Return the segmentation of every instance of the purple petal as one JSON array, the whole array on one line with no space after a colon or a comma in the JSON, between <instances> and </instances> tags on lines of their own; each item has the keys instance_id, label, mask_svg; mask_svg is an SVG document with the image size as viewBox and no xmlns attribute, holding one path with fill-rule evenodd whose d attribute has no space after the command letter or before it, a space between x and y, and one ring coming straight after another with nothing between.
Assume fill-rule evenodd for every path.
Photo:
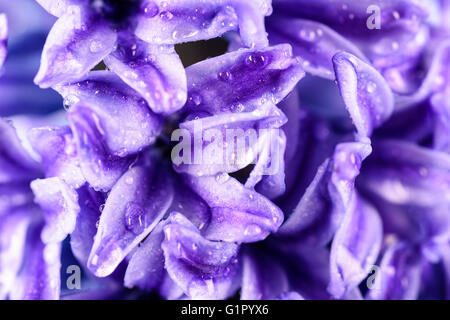
<instances>
[{"instance_id":1,"label":"purple petal","mask_svg":"<svg viewBox=\"0 0 450 320\"><path fill-rule=\"evenodd\" d=\"M41 162L45 170L46 177L59 177L67 183L75 188L79 188L85 181L81 171L78 156L77 158L76 148L72 133L69 127L64 126L62 127L47 127L33 128L28 132L28 136L33 148L41 157Z\"/></svg>"},{"instance_id":2,"label":"purple petal","mask_svg":"<svg viewBox=\"0 0 450 320\"><path fill-rule=\"evenodd\" d=\"M283 214L279 208L266 198L258 193L246 188L234 178L230 177L226 179L216 179L216 177L198 177L186 176L186 181L189 186L206 201L211 209L211 220L205 232L205 237L212 240L220 240L232 242L254 242L262 240L268 236L271 232L275 232L281 224L283 220Z\"/></svg>"},{"instance_id":3,"label":"purple petal","mask_svg":"<svg viewBox=\"0 0 450 320\"><path fill-rule=\"evenodd\" d=\"M338 83L342 97L351 116L360 138L371 136L373 130L378 127L390 117L393 111L394 106L393 93L384 79L374 68L348 53L342 52L337 54L333 58L333 62Z\"/></svg>"},{"instance_id":4,"label":"purple petal","mask_svg":"<svg viewBox=\"0 0 450 320\"><path fill-rule=\"evenodd\" d=\"M181 214L175 213L170 216L170 221L164 228L165 238L162 245L165 259L166 270L174 281L178 284L189 297L195 299L224 299L231 296L237 288L238 268L237 254L239 246L233 243L211 241L204 238L196 228Z\"/></svg>"},{"instance_id":5,"label":"purple petal","mask_svg":"<svg viewBox=\"0 0 450 320\"><path fill-rule=\"evenodd\" d=\"M142 10L136 30L136 35L147 42L157 44L172 44L216 38L228 31L239 29L244 44L248 47L265 47L268 43L264 25L264 16L269 15L271 11L270 1L264 0L251 1L239 0L228 1L214 0L206 2L199 0L177 1L165 2L166 1L145 1L142 6Z\"/></svg>"},{"instance_id":6,"label":"purple petal","mask_svg":"<svg viewBox=\"0 0 450 320\"><path fill-rule=\"evenodd\" d=\"M165 271L164 266L164 257L161 245L164 238L163 228L166 224L166 221L161 221L142 243L141 242L129 262L124 279L124 285L129 288L136 286L141 289L149 291L160 285L162 283Z\"/></svg>"},{"instance_id":7,"label":"purple petal","mask_svg":"<svg viewBox=\"0 0 450 320\"><path fill-rule=\"evenodd\" d=\"M336 233L332 244L330 262L331 267L329 291L335 298L340 298L358 286L361 281L366 277L370 269L376 261L381 247L382 239L382 222L376 210L369 203L364 200L355 192L352 198L351 203L341 225Z\"/></svg>"},{"instance_id":8,"label":"purple petal","mask_svg":"<svg viewBox=\"0 0 450 320\"><path fill-rule=\"evenodd\" d=\"M111 153L121 157L139 152L144 148L153 143L160 132L162 125L162 119L150 111L145 101L140 97L138 93L130 88L117 77L114 73L106 71L93 71L78 82L59 86L55 89L64 97L69 109L69 118L74 114L81 113L81 109L86 113L90 113L98 132L102 137ZM82 106L77 106L78 102Z\"/></svg>"},{"instance_id":9,"label":"purple petal","mask_svg":"<svg viewBox=\"0 0 450 320\"><path fill-rule=\"evenodd\" d=\"M98 229L88 263L89 268L96 276L105 277L112 273L123 259L148 235L163 217L172 202L173 196L173 190L170 181L165 180L167 176L153 168L135 167L128 170L115 185L109 195L99 221Z\"/></svg>"},{"instance_id":10,"label":"purple petal","mask_svg":"<svg viewBox=\"0 0 450 320\"><path fill-rule=\"evenodd\" d=\"M74 230L78 214L80 210L78 203L78 196L75 190L57 177L43 179L38 179L31 182L30 186L35 196L35 201L43 210L46 223L42 230L42 240L45 244L62 242L66 237L69 234Z\"/></svg>"},{"instance_id":11,"label":"purple petal","mask_svg":"<svg viewBox=\"0 0 450 320\"><path fill-rule=\"evenodd\" d=\"M348 210L354 190L354 182L359 173L362 161L371 153L371 145L360 142L354 143L342 143L338 145L332 158L325 161L319 168L316 175L292 213L286 221L281 227L277 234L282 237L292 237L296 239L301 239L302 242L317 246L321 246L327 244L341 223L344 215Z\"/></svg>"},{"instance_id":12,"label":"purple petal","mask_svg":"<svg viewBox=\"0 0 450 320\"><path fill-rule=\"evenodd\" d=\"M431 101L432 106L435 125L434 130L434 148L438 150L450 153L450 134L449 136L450 128L450 105L448 95L449 94L442 93L432 96Z\"/></svg>"},{"instance_id":13,"label":"purple petal","mask_svg":"<svg viewBox=\"0 0 450 320\"><path fill-rule=\"evenodd\" d=\"M93 189L86 185L77 190L80 209L76 222L75 228L70 235L70 242L72 251L74 255L83 266L87 265L88 258L94 241L94 237L97 232L97 224L99 221L100 215L105 202L105 197L102 193L94 191Z\"/></svg>"},{"instance_id":14,"label":"purple petal","mask_svg":"<svg viewBox=\"0 0 450 320\"><path fill-rule=\"evenodd\" d=\"M259 105L263 105L268 101L277 104L292 90L300 79L305 75L297 60L292 55L292 50L290 46L285 44L258 50L243 49L203 61L187 68L189 100L186 109L199 113L204 112L213 115L224 113L228 114L254 111Z\"/></svg>"},{"instance_id":15,"label":"purple petal","mask_svg":"<svg viewBox=\"0 0 450 320\"><path fill-rule=\"evenodd\" d=\"M416 300L419 293L421 274L421 261L416 252L404 243L398 243L388 247L382 258L380 267L375 276L373 287L368 293L365 298L379 300Z\"/></svg>"},{"instance_id":16,"label":"purple petal","mask_svg":"<svg viewBox=\"0 0 450 320\"><path fill-rule=\"evenodd\" d=\"M60 261L61 247L59 243L44 244L41 240L41 236L42 226L35 225L28 230L26 245L26 250L22 267L15 284L11 291L10 298L14 300L54 300L59 299L60 291L60 269L61 265Z\"/></svg>"},{"instance_id":17,"label":"purple petal","mask_svg":"<svg viewBox=\"0 0 450 320\"><path fill-rule=\"evenodd\" d=\"M43 88L47 88L60 83L65 83L76 80L82 77L94 67L107 55L111 52L117 37L116 33L104 22L90 16L86 13L84 8L76 6L71 6L69 11L59 18L51 30L47 38L42 54L40 68L34 80L34 82Z\"/></svg>"},{"instance_id":18,"label":"purple petal","mask_svg":"<svg viewBox=\"0 0 450 320\"><path fill-rule=\"evenodd\" d=\"M20 269L25 249L25 244L28 226L31 224L33 214L36 214L37 208L29 206L25 206L19 209L9 211L7 215L2 216L0 224L0 299L5 299L8 294L15 284L16 275Z\"/></svg>"},{"instance_id":19,"label":"purple petal","mask_svg":"<svg viewBox=\"0 0 450 320\"><path fill-rule=\"evenodd\" d=\"M38 163L33 159L31 157L24 147L24 145L18 136L15 128L7 121L0 118L0 183L3 183L17 181L29 181L39 176L40 172Z\"/></svg>"},{"instance_id":20,"label":"purple petal","mask_svg":"<svg viewBox=\"0 0 450 320\"><path fill-rule=\"evenodd\" d=\"M269 37L271 41L276 44L283 43L292 43L294 53L301 60L301 64L305 71L315 76L318 76L333 80L335 78L332 61L332 57L339 51L345 51L351 53L363 60L367 60L362 52L351 42L340 35L332 29L325 25L314 21L301 19L294 19L275 15L268 19L268 27L270 30ZM287 25L291 26L289 28L283 27Z\"/></svg>"},{"instance_id":21,"label":"purple petal","mask_svg":"<svg viewBox=\"0 0 450 320\"><path fill-rule=\"evenodd\" d=\"M1 68L6 58L7 54L7 39L8 33L7 18L5 14L1 13L0 14L0 68Z\"/></svg>"},{"instance_id":22,"label":"purple petal","mask_svg":"<svg viewBox=\"0 0 450 320\"><path fill-rule=\"evenodd\" d=\"M119 38L116 50L104 59L105 64L114 72L126 83L138 92L145 99L152 110L156 113L170 114L182 108L186 101L187 95L187 88L185 70L173 46L166 46L152 45L135 38L130 38L124 35Z\"/></svg>"}]
</instances>

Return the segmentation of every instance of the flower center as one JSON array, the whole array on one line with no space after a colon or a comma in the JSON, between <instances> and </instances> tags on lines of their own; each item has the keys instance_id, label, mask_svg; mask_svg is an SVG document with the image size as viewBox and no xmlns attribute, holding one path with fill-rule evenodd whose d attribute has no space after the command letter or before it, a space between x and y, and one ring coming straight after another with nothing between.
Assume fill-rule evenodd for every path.
<instances>
[{"instance_id":1,"label":"flower center","mask_svg":"<svg viewBox=\"0 0 450 320\"><path fill-rule=\"evenodd\" d=\"M90 5L98 15L99 14L106 19L116 24L120 24L127 23L132 15L137 13L139 10L140 0L90 0Z\"/></svg>"}]
</instances>

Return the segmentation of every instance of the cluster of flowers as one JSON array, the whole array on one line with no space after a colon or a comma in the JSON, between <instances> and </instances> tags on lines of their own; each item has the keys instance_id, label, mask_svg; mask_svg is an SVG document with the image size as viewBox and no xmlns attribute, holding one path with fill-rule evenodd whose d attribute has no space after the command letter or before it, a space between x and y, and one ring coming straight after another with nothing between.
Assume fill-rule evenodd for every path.
<instances>
[{"instance_id":1,"label":"cluster of flowers","mask_svg":"<svg viewBox=\"0 0 450 320\"><path fill-rule=\"evenodd\" d=\"M0 299L44 299L75 298L97 299L141 297L148 291L167 299L401 299L450 298L450 70L450 1L444 0L208 0L35 0L20 0L21 11L33 16L44 10L58 18L47 35L48 17L40 21L26 21L32 30L16 31L15 4L0 4L0 44L0 66L7 56L7 33L9 23L10 47L0 88L0 288ZM210 152L212 141L193 139L209 161L174 162L166 150L172 150L171 130L178 128L194 133L197 124L225 135L228 129L251 130L269 129L276 132L248 142L252 157L230 164L210 159L230 152ZM223 36L230 43L227 53L184 67L174 47L178 44L211 39ZM67 266L76 264L84 270L81 287L71 291L63 280ZM37 52L41 59L32 89L23 81ZM53 89L61 95L65 111L47 114L54 93L37 87ZM24 96L37 90L48 92L33 101ZM46 34L44 48L30 44ZM278 170L266 172L276 161ZM282 152L271 152L274 145Z\"/></svg>"}]
</instances>

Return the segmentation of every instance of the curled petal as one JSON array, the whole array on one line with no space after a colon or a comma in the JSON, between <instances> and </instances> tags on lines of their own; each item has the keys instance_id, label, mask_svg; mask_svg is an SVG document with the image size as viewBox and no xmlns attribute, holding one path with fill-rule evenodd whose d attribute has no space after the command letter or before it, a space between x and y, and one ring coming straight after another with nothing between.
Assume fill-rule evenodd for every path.
<instances>
[{"instance_id":1,"label":"curled petal","mask_svg":"<svg viewBox=\"0 0 450 320\"><path fill-rule=\"evenodd\" d=\"M88 261L88 267L96 276L105 277L112 273L123 259L149 234L166 213L173 199L173 189L170 181L166 181L166 177L161 172L157 172L155 168L141 167L133 167L126 172L114 186L109 195L101 215L93 246Z\"/></svg>"},{"instance_id":2,"label":"curled petal","mask_svg":"<svg viewBox=\"0 0 450 320\"><path fill-rule=\"evenodd\" d=\"M189 186L206 201L211 210L211 220L205 232L205 237L212 240L220 240L232 242L254 242L262 240L268 236L271 232L275 232L281 224L283 220L283 214L280 209L265 197L256 192L246 188L234 178L228 177L225 179L217 179L213 176L201 177L186 176L186 181Z\"/></svg>"},{"instance_id":3,"label":"curled petal","mask_svg":"<svg viewBox=\"0 0 450 320\"><path fill-rule=\"evenodd\" d=\"M61 85L56 88L63 97L69 108L69 119L73 114L82 113L90 113L93 122L111 154L123 157L127 155L137 153L154 142L161 129L162 119L150 111L145 101L140 97L138 93L130 88L111 72L105 71L94 71L79 81L71 84Z\"/></svg>"},{"instance_id":4,"label":"curled petal","mask_svg":"<svg viewBox=\"0 0 450 320\"><path fill-rule=\"evenodd\" d=\"M26 150L23 143L19 138L16 129L7 121L0 118L0 183L23 181L28 181L40 175L39 165L30 155Z\"/></svg>"},{"instance_id":5,"label":"curled petal","mask_svg":"<svg viewBox=\"0 0 450 320\"><path fill-rule=\"evenodd\" d=\"M7 54L7 38L8 32L7 19L5 14L1 13L0 14L0 67L2 66L6 58Z\"/></svg>"},{"instance_id":6,"label":"curled petal","mask_svg":"<svg viewBox=\"0 0 450 320\"><path fill-rule=\"evenodd\" d=\"M69 127L65 126L61 127L48 127L32 128L28 133L28 137L34 149L41 157L41 162L45 170L46 177L59 177L67 183L75 188L80 187L85 181L80 168L79 159L77 158L75 140L74 142L72 133Z\"/></svg>"},{"instance_id":7,"label":"curled petal","mask_svg":"<svg viewBox=\"0 0 450 320\"><path fill-rule=\"evenodd\" d=\"M84 8L76 6L70 6L71 10L60 17L51 30L47 38L42 54L40 68L34 80L34 82L43 88L47 88L60 83L65 83L76 80L82 77L94 67L107 55L111 52L117 37L116 33L103 21L95 19L84 12Z\"/></svg>"},{"instance_id":8,"label":"curled petal","mask_svg":"<svg viewBox=\"0 0 450 320\"><path fill-rule=\"evenodd\" d=\"M340 298L357 287L362 280L366 277L370 269L376 261L381 247L382 239L382 222L375 209L355 192L345 216L334 238L331 249L330 265L331 265L330 283L328 287L329 292L336 298Z\"/></svg>"},{"instance_id":9,"label":"curled petal","mask_svg":"<svg viewBox=\"0 0 450 320\"><path fill-rule=\"evenodd\" d=\"M434 129L434 148L438 150L450 153L450 105L448 95L443 93L432 96L431 101L433 112L435 126Z\"/></svg>"},{"instance_id":10,"label":"curled petal","mask_svg":"<svg viewBox=\"0 0 450 320\"><path fill-rule=\"evenodd\" d=\"M27 230L32 220L32 214L38 214L37 208L29 206L24 206L20 209L8 212L8 215L3 216L0 223L0 299L5 299L10 291L13 287L17 274L20 269L25 249Z\"/></svg>"},{"instance_id":11,"label":"curled petal","mask_svg":"<svg viewBox=\"0 0 450 320\"><path fill-rule=\"evenodd\" d=\"M325 161L319 168L316 175L292 213L276 234L282 237L292 237L313 245L321 246L327 244L341 223L344 215L347 211L351 203L351 198L354 192L354 182L359 173L362 162L371 152L371 145L364 143L357 142L355 143L342 143L338 145L332 158Z\"/></svg>"},{"instance_id":12,"label":"curled petal","mask_svg":"<svg viewBox=\"0 0 450 320\"><path fill-rule=\"evenodd\" d=\"M124 285L129 288L137 287L143 290L149 291L160 285L163 280L165 271L164 266L164 257L161 245L164 238L163 228L166 224L167 221L161 221L151 233L139 246L129 261L124 278Z\"/></svg>"},{"instance_id":13,"label":"curled petal","mask_svg":"<svg viewBox=\"0 0 450 320\"><path fill-rule=\"evenodd\" d=\"M79 158L81 170L87 182L96 190L109 191L116 182L133 162L133 156L121 157L112 155L105 142L102 132L104 132L102 128L97 126L99 123L99 118L87 108L79 105L76 111L69 114L69 118L76 143L77 143L77 153Z\"/></svg>"},{"instance_id":14,"label":"curled petal","mask_svg":"<svg viewBox=\"0 0 450 320\"><path fill-rule=\"evenodd\" d=\"M413 248L409 247L406 243L399 243L389 246L384 254L378 269L375 269L374 281L372 283L372 287L365 298L379 300L413 300L417 299L419 293L420 285L422 264L420 258Z\"/></svg>"},{"instance_id":15,"label":"curled petal","mask_svg":"<svg viewBox=\"0 0 450 320\"><path fill-rule=\"evenodd\" d=\"M157 44L172 44L216 38L228 31L239 29L244 44L249 47L265 47L268 43L264 25L264 16L269 15L271 11L270 1L264 0L251 1L239 0L224 1L220 0L214 0L206 2L199 0L177 1L165 2L166 1L147 1L143 3L141 15L138 20L136 35L147 42Z\"/></svg>"},{"instance_id":16,"label":"curled petal","mask_svg":"<svg viewBox=\"0 0 450 320\"><path fill-rule=\"evenodd\" d=\"M80 210L78 203L78 196L75 190L57 177L33 180L30 185L35 197L35 201L43 210L46 223L42 230L42 241L45 243L56 243L61 242L74 230L78 214Z\"/></svg>"},{"instance_id":17,"label":"curled petal","mask_svg":"<svg viewBox=\"0 0 450 320\"><path fill-rule=\"evenodd\" d=\"M78 196L78 202L80 207L80 211L77 217L75 228L70 235L70 243L73 254L83 266L87 266L87 261L94 241L94 237L97 232L97 224L99 221L100 215L103 209L105 201L105 197L103 193L97 192L87 185L85 185L77 190Z\"/></svg>"},{"instance_id":18,"label":"curled petal","mask_svg":"<svg viewBox=\"0 0 450 320\"><path fill-rule=\"evenodd\" d=\"M300 19L296 19L274 15L268 19L268 27L271 31L268 36L273 43L292 43L294 53L301 60L301 64L305 71L315 76L318 76L333 80L335 78L332 61L332 57L339 51L345 51L350 53L365 61L367 60L359 48L332 29L325 25L315 21ZM282 27L289 24L289 28Z\"/></svg>"},{"instance_id":19,"label":"curled petal","mask_svg":"<svg viewBox=\"0 0 450 320\"><path fill-rule=\"evenodd\" d=\"M336 76L342 97L351 116L360 138L367 137L371 135L374 129L378 127L390 117L393 111L394 106L393 93L384 79L374 68L348 53L340 52L333 57L333 62Z\"/></svg>"},{"instance_id":20,"label":"curled petal","mask_svg":"<svg viewBox=\"0 0 450 320\"><path fill-rule=\"evenodd\" d=\"M41 240L42 225L37 224L29 228L26 240L24 259L22 267L15 284L11 291L10 298L14 300L57 300L60 296L60 270L61 264L60 260L61 252L61 245L57 243L44 244Z\"/></svg>"},{"instance_id":21,"label":"curled petal","mask_svg":"<svg viewBox=\"0 0 450 320\"><path fill-rule=\"evenodd\" d=\"M211 241L204 238L196 228L182 215L175 213L170 216L169 222L164 228L165 238L162 245L165 259L165 265L168 272L171 277L183 290L188 296L194 299L224 299L232 295L236 289L238 273L238 263L237 256L239 245L232 243Z\"/></svg>"},{"instance_id":22,"label":"curled petal","mask_svg":"<svg viewBox=\"0 0 450 320\"><path fill-rule=\"evenodd\" d=\"M166 46L152 45L138 39L121 36L117 45L117 49L104 59L105 64L114 72L126 83L138 92L147 102L150 107L155 113L170 114L180 109L185 104L187 96L187 88L185 70L173 46Z\"/></svg>"}]
</instances>

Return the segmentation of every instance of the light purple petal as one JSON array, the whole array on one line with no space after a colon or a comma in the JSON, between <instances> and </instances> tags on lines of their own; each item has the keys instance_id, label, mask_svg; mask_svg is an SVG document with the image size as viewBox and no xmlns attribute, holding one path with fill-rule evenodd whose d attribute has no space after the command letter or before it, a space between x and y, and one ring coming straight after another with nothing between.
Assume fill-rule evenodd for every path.
<instances>
[{"instance_id":1,"label":"light purple petal","mask_svg":"<svg viewBox=\"0 0 450 320\"><path fill-rule=\"evenodd\" d=\"M46 11L53 15L57 17L59 17L65 13L68 9L68 7L77 3L79 1L75 0L36 0Z\"/></svg>"},{"instance_id":2,"label":"light purple petal","mask_svg":"<svg viewBox=\"0 0 450 320\"><path fill-rule=\"evenodd\" d=\"M150 43L159 44L172 44L216 38L228 31L239 29L244 44L248 47L265 47L268 43L264 25L264 17L271 13L270 1L264 0L247 1L243 0L234 0L230 1L214 0L206 2L201 0L175 1L169 2L159 0L143 2L141 15L135 32L138 37Z\"/></svg>"},{"instance_id":3,"label":"light purple petal","mask_svg":"<svg viewBox=\"0 0 450 320\"><path fill-rule=\"evenodd\" d=\"M7 54L7 39L8 33L7 18L5 14L1 13L0 14L0 68L1 68L6 58Z\"/></svg>"},{"instance_id":4,"label":"light purple petal","mask_svg":"<svg viewBox=\"0 0 450 320\"><path fill-rule=\"evenodd\" d=\"M246 188L234 178L230 177L226 179L217 179L213 176L209 177L198 177L186 176L186 181L188 185L204 199L211 209L211 220L205 232L205 237L212 240L220 240L232 242L254 242L259 241L267 237L271 232L275 232L281 224L283 220L283 214L280 209L265 197L256 192Z\"/></svg>"},{"instance_id":5,"label":"light purple petal","mask_svg":"<svg viewBox=\"0 0 450 320\"><path fill-rule=\"evenodd\" d=\"M187 88L185 70L173 46L168 46L152 45L135 38L131 38L127 35L121 35L119 39L116 50L104 59L105 64L114 72L126 83L134 89L145 99L152 110L156 113L169 114L178 110L184 106L187 98Z\"/></svg>"},{"instance_id":6,"label":"light purple petal","mask_svg":"<svg viewBox=\"0 0 450 320\"><path fill-rule=\"evenodd\" d=\"M269 38L273 44L285 43L292 43L294 53L301 60L301 64L305 71L315 76L318 76L333 80L335 78L332 61L332 57L339 51L345 51L350 53L367 62L367 59L357 46L327 26L315 21L277 16L276 15L268 18ZM289 28L285 27L289 24Z\"/></svg>"},{"instance_id":7,"label":"light purple petal","mask_svg":"<svg viewBox=\"0 0 450 320\"><path fill-rule=\"evenodd\" d=\"M89 268L96 276L105 277L112 273L123 259L149 234L166 213L173 199L173 189L165 174L156 168L140 167L133 167L126 172L115 185L109 194L100 218L98 229L90 255L88 263Z\"/></svg>"},{"instance_id":8,"label":"light purple petal","mask_svg":"<svg viewBox=\"0 0 450 320\"><path fill-rule=\"evenodd\" d=\"M57 177L33 180L30 185L35 197L35 202L40 206L44 213L44 217L46 223L42 230L42 240L45 244L62 242L75 228L77 217L80 210L78 203L78 196L75 190Z\"/></svg>"},{"instance_id":9,"label":"light purple petal","mask_svg":"<svg viewBox=\"0 0 450 320\"><path fill-rule=\"evenodd\" d=\"M342 52L337 54L333 58L333 62L338 83L342 97L351 116L360 138L368 137L378 127L390 117L393 111L394 106L393 93L384 79L374 68L348 53Z\"/></svg>"},{"instance_id":10,"label":"light purple petal","mask_svg":"<svg viewBox=\"0 0 450 320\"><path fill-rule=\"evenodd\" d=\"M292 213L277 233L277 236L299 239L304 243L308 243L315 246L322 246L327 244L341 223L343 218L351 203L351 198L354 192L354 182L359 173L362 162L371 152L371 147L369 144L360 142L352 143L342 143L338 145L332 158L325 161L319 168L316 175Z\"/></svg>"},{"instance_id":11,"label":"light purple petal","mask_svg":"<svg viewBox=\"0 0 450 320\"><path fill-rule=\"evenodd\" d=\"M239 246L234 243L212 241L205 239L195 227L181 214L175 213L170 216L170 221L164 228L165 238L162 245L165 259L165 267L170 276L183 290L190 298L197 299L224 299L230 297L237 288L239 274L237 255Z\"/></svg>"},{"instance_id":12,"label":"light purple petal","mask_svg":"<svg viewBox=\"0 0 450 320\"><path fill-rule=\"evenodd\" d=\"M116 32L111 29L105 22L95 19L85 12L86 9L78 6L71 6L69 11L59 18L51 30L47 38L42 54L40 68L34 80L34 82L43 88L47 88L60 83L65 83L76 80L82 77L94 67L107 55L111 52L117 37Z\"/></svg>"},{"instance_id":13,"label":"light purple petal","mask_svg":"<svg viewBox=\"0 0 450 320\"><path fill-rule=\"evenodd\" d=\"M77 156L75 143L70 127L64 126L62 127L46 127L32 128L28 133L28 137L34 149L41 157L41 162L45 170L46 177L59 177L67 183L75 188L80 187L85 181L80 168L79 160Z\"/></svg>"},{"instance_id":14,"label":"light purple petal","mask_svg":"<svg viewBox=\"0 0 450 320\"><path fill-rule=\"evenodd\" d=\"M375 208L365 200L361 198L359 194L355 192L341 225L336 233L332 243L330 256L330 283L328 287L329 292L336 298L341 298L356 288L359 284L367 275L370 269L376 261L382 244L382 222Z\"/></svg>"},{"instance_id":15,"label":"light purple petal","mask_svg":"<svg viewBox=\"0 0 450 320\"><path fill-rule=\"evenodd\" d=\"M59 243L44 244L41 240L41 235L42 227L39 225L35 225L28 229L26 244L26 250L22 267L15 284L11 291L10 298L14 300L55 300L59 299L60 291L60 269L61 265L60 261L61 247Z\"/></svg>"}]
</instances>

